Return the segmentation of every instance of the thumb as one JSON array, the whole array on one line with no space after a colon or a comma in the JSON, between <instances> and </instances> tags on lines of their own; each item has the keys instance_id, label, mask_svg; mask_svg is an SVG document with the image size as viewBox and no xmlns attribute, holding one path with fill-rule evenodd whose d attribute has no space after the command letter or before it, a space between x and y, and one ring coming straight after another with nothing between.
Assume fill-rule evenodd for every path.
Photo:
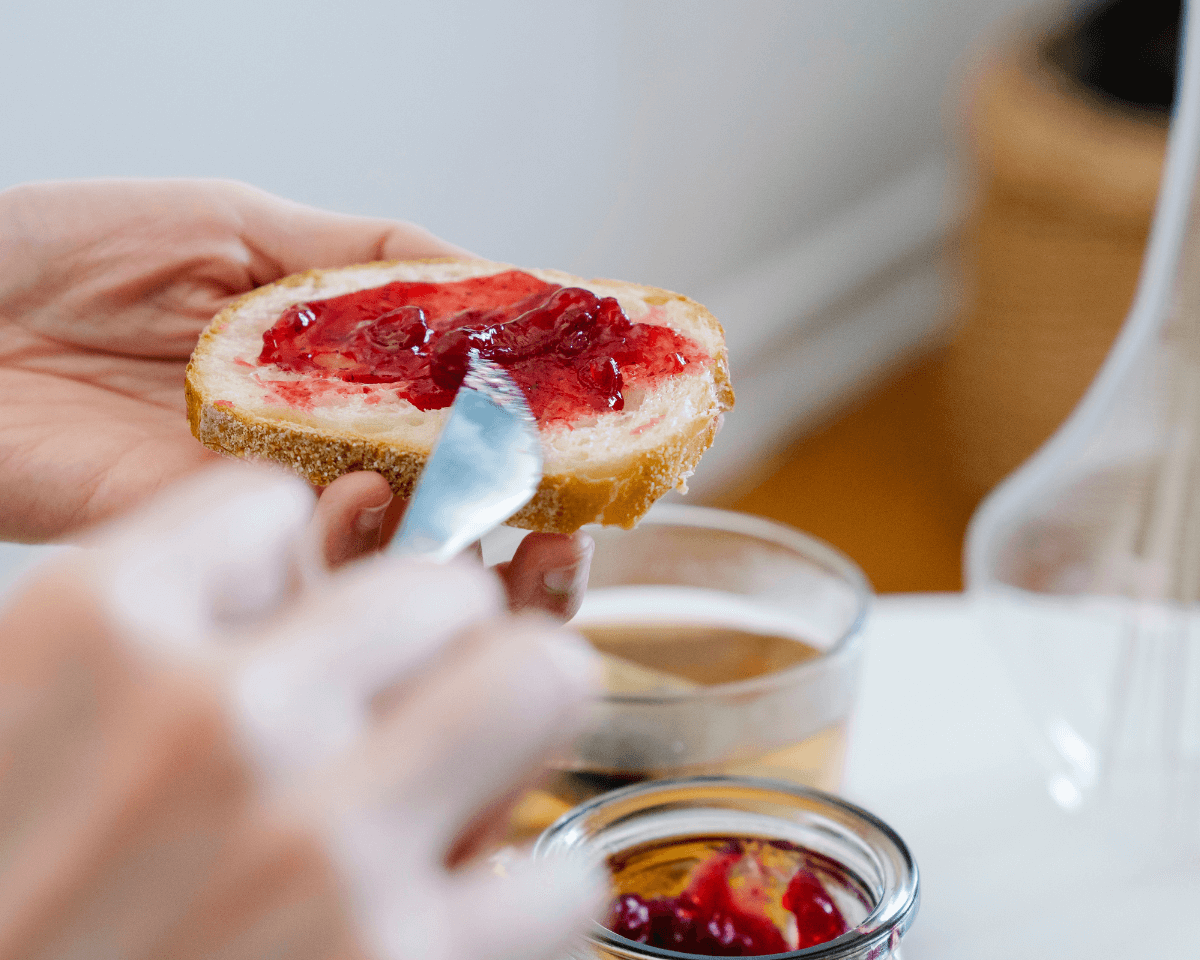
<instances>
[{"instance_id":1,"label":"thumb","mask_svg":"<svg viewBox=\"0 0 1200 960\"><path fill-rule=\"evenodd\" d=\"M474 259L474 255L414 224L401 221L346 215L322 210L281 198L249 186L237 184L235 197L247 244L262 262L254 273L269 279L309 269L341 266L378 260L447 257Z\"/></svg>"}]
</instances>

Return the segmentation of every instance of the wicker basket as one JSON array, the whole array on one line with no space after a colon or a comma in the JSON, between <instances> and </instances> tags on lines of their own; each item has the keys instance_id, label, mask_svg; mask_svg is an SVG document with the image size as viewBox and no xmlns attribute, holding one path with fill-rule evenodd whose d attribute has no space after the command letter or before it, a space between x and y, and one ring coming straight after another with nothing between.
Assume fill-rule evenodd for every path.
<instances>
[{"instance_id":1,"label":"wicker basket","mask_svg":"<svg viewBox=\"0 0 1200 960\"><path fill-rule=\"evenodd\" d=\"M1166 140L1166 120L1149 112L1124 109L1076 85L1039 55L1038 44L1030 42L994 55L977 68L967 89L967 111L961 122L972 203L956 258L964 283L960 328L939 368L934 413L944 434L951 482L965 504L974 504L1045 441L1077 403L1105 357L1132 300L1154 206Z\"/></svg>"}]
</instances>

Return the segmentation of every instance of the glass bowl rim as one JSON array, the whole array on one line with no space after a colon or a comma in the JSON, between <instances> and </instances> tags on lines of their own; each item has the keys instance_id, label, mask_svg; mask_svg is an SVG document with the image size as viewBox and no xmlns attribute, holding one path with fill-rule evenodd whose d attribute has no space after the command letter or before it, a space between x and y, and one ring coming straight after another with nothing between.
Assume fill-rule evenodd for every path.
<instances>
[{"instance_id":1,"label":"glass bowl rim","mask_svg":"<svg viewBox=\"0 0 1200 960\"><path fill-rule=\"evenodd\" d=\"M839 576L850 588L855 599L855 616L837 639L815 657L786 669L735 682L702 686L694 690L664 690L651 693L604 693L593 698L597 702L618 705L652 705L757 693L783 687L843 656L850 656L860 645L864 624L870 611L874 593L868 578L851 558L825 541L786 524L747 513L689 504L660 503L653 506L637 526L687 527L722 531L764 540L785 548Z\"/></svg>"},{"instance_id":2,"label":"glass bowl rim","mask_svg":"<svg viewBox=\"0 0 1200 960\"><path fill-rule=\"evenodd\" d=\"M894 829L869 811L834 794L786 781L749 776L707 775L647 781L608 792L576 806L560 817L540 834L531 852L533 858L550 856L550 845L555 837L598 808L641 794L648 796L681 788L710 787L747 787L791 795L837 811L879 832L892 847L904 867L904 875L894 891L887 890L867 916L848 932L832 940L806 948L782 953L758 955L776 960L838 960L859 956L864 949L872 952L882 941L903 936L911 926L920 904L920 872L909 847ZM644 955L669 960L712 960L709 956L669 950L635 942L610 931L594 919L588 937L627 955Z\"/></svg>"}]
</instances>

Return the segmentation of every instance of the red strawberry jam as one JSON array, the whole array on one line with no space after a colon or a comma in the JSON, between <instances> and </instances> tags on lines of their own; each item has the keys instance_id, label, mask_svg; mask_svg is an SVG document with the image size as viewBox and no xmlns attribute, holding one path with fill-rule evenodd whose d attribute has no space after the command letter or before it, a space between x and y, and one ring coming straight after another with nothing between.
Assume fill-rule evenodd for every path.
<instances>
[{"instance_id":1,"label":"red strawberry jam","mask_svg":"<svg viewBox=\"0 0 1200 960\"><path fill-rule=\"evenodd\" d=\"M782 906L796 917L799 936L797 950L816 945L838 937L847 931L848 927L843 916L816 875L810 871L802 868L792 877L782 898Z\"/></svg>"},{"instance_id":2,"label":"red strawberry jam","mask_svg":"<svg viewBox=\"0 0 1200 960\"><path fill-rule=\"evenodd\" d=\"M563 421L625 408L625 392L632 386L650 386L709 358L695 342L665 326L630 322L614 298L600 298L586 290L547 283L519 270L448 283L401 282L291 306L264 335L259 364L352 384L385 384L423 411L449 406L474 354L506 367L525 394L536 417L542 421Z\"/></svg>"},{"instance_id":3,"label":"red strawberry jam","mask_svg":"<svg viewBox=\"0 0 1200 960\"><path fill-rule=\"evenodd\" d=\"M792 875L783 894L781 907L795 918L795 929L782 930L765 911L771 897L768 871L753 853L734 840L694 868L686 888L679 895L647 898L634 893L621 893L613 902L606 925L617 934L639 943L673 951L713 956L751 956L781 953L813 946L834 939L849 930L846 921L815 873L802 866Z\"/></svg>"}]
</instances>

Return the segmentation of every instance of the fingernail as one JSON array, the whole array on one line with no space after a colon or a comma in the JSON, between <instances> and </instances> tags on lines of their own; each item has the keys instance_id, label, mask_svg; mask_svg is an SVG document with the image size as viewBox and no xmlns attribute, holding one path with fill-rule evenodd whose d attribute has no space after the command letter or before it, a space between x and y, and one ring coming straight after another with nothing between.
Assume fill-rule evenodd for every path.
<instances>
[{"instance_id":1,"label":"fingernail","mask_svg":"<svg viewBox=\"0 0 1200 960\"><path fill-rule=\"evenodd\" d=\"M370 508L365 508L359 511L355 518L354 524L356 529L362 533L372 533L378 531L382 524L387 507L387 503L381 506Z\"/></svg>"},{"instance_id":2,"label":"fingernail","mask_svg":"<svg viewBox=\"0 0 1200 960\"><path fill-rule=\"evenodd\" d=\"M571 686L583 692L590 692L599 688L602 676L598 654L588 643L578 636L568 633L559 633L542 641L542 649Z\"/></svg>"},{"instance_id":3,"label":"fingernail","mask_svg":"<svg viewBox=\"0 0 1200 960\"><path fill-rule=\"evenodd\" d=\"M586 589L586 580L592 554L594 550L594 541L586 536L577 541L576 548L578 555L574 563L547 571L543 575L543 587L549 593L557 595L568 595L576 591L581 592Z\"/></svg>"},{"instance_id":4,"label":"fingernail","mask_svg":"<svg viewBox=\"0 0 1200 960\"><path fill-rule=\"evenodd\" d=\"M568 567L547 571L543 575L543 585L546 591L553 594L565 595L570 593L578 574L578 565L572 565Z\"/></svg>"}]
</instances>

